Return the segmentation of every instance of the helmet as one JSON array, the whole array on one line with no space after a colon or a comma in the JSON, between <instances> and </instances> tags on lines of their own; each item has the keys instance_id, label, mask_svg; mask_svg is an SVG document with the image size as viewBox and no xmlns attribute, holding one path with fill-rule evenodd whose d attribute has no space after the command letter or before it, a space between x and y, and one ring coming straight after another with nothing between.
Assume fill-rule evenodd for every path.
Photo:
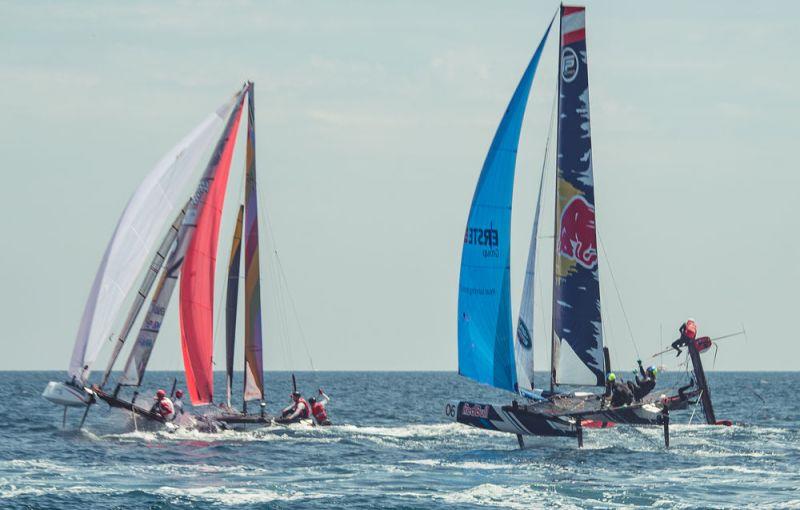
<instances>
[{"instance_id":1,"label":"helmet","mask_svg":"<svg viewBox=\"0 0 800 510\"><path fill-rule=\"evenodd\" d=\"M657 374L657 368L654 366L650 366L646 369L646 373L653 377L655 377Z\"/></svg>"},{"instance_id":2,"label":"helmet","mask_svg":"<svg viewBox=\"0 0 800 510\"><path fill-rule=\"evenodd\" d=\"M312 405L316 403L316 399L312 397L308 399L309 404Z\"/></svg>"},{"instance_id":3,"label":"helmet","mask_svg":"<svg viewBox=\"0 0 800 510\"><path fill-rule=\"evenodd\" d=\"M290 394L290 397L295 400L299 399L301 396L301 394L300 393L295 391Z\"/></svg>"},{"instance_id":4,"label":"helmet","mask_svg":"<svg viewBox=\"0 0 800 510\"><path fill-rule=\"evenodd\" d=\"M616 376L613 372L608 374L607 379L608 382L613 382L616 380Z\"/></svg>"},{"instance_id":5,"label":"helmet","mask_svg":"<svg viewBox=\"0 0 800 510\"><path fill-rule=\"evenodd\" d=\"M182 390L178 390L175 392L175 396L178 398L181 398L183 395L184 394Z\"/></svg>"},{"instance_id":6,"label":"helmet","mask_svg":"<svg viewBox=\"0 0 800 510\"><path fill-rule=\"evenodd\" d=\"M161 389L159 389L156 393L156 397L159 399L165 398L166 394L165 390Z\"/></svg>"}]
</instances>

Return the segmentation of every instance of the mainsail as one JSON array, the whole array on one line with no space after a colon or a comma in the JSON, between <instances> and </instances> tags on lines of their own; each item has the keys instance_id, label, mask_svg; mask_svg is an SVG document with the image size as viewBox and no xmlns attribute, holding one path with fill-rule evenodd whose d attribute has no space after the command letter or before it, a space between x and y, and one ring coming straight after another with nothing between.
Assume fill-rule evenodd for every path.
<instances>
[{"instance_id":1,"label":"mainsail","mask_svg":"<svg viewBox=\"0 0 800 510\"><path fill-rule=\"evenodd\" d=\"M458 319L459 373L480 382L511 391L518 391L514 354L510 300L510 226L515 164L521 126L532 81L551 26L551 21L519 83L498 128L484 163L471 206L463 243L459 288Z\"/></svg>"},{"instance_id":2,"label":"mainsail","mask_svg":"<svg viewBox=\"0 0 800 510\"><path fill-rule=\"evenodd\" d=\"M262 331L259 254L258 210L257 195L254 96L254 85L250 81L248 100L248 121L246 154L245 219L245 323L244 401L264 398L263 381Z\"/></svg>"},{"instance_id":3,"label":"mainsail","mask_svg":"<svg viewBox=\"0 0 800 510\"><path fill-rule=\"evenodd\" d=\"M119 382L123 385L140 385L153 348L159 332L173 291L177 282L188 246L193 237L196 219L204 207L206 194L219 168L222 154L231 134L232 123L238 122L241 112L244 91L240 91L233 99L224 113L230 112L226 125L193 196L177 238L177 243L171 252L132 350L127 360L123 375Z\"/></svg>"},{"instance_id":4,"label":"mainsail","mask_svg":"<svg viewBox=\"0 0 800 510\"><path fill-rule=\"evenodd\" d=\"M236 321L237 314L241 251L242 229L244 207L240 206L234 231L229 262L226 307L226 398L227 406L231 405L234 365Z\"/></svg>"},{"instance_id":5,"label":"mainsail","mask_svg":"<svg viewBox=\"0 0 800 510\"><path fill-rule=\"evenodd\" d=\"M239 103L236 114L226 128L225 138L216 162L216 170L207 183L208 191L198 200L205 203L198 211L194 234L186 251L180 282L180 319L182 347L187 386L193 405L207 404L213 401L213 318L214 282L220 222L223 209L228 177L243 104Z\"/></svg>"},{"instance_id":6,"label":"mainsail","mask_svg":"<svg viewBox=\"0 0 800 510\"><path fill-rule=\"evenodd\" d=\"M206 149L234 104L230 101L210 115L164 156L147 176L130 199L118 222L99 267L86 303L70 361L69 374L81 382L85 382L104 342L111 336L114 322L140 271L151 253L166 222L177 214L184 202L186 187Z\"/></svg>"},{"instance_id":7,"label":"mainsail","mask_svg":"<svg viewBox=\"0 0 800 510\"><path fill-rule=\"evenodd\" d=\"M585 8L561 6L561 18L558 135L555 218L556 222L553 303L553 358L551 372L551 384L604 385L604 373L603 340L601 322L594 189L589 111L588 74L585 31Z\"/></svg>"}]
</instances>

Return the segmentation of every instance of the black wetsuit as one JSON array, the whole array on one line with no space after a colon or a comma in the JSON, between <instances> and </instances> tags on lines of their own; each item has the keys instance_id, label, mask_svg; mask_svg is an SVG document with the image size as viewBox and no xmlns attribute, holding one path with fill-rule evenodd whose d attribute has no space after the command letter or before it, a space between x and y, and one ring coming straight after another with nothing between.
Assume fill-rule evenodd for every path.
<instances>
[{"instance_id":1,"label":"black wetsuit","mask_svg":"<svg viewBox=\"0 0 800 510\"><path fill-rule=\"evenodd\" d=\"M612 385L612 390L611 407L619 407L623 405L627 405L633 403L633 393L627 384L620 382L614 382Z\"/></svg>"},{"instance_id":2,"label":"black wetsuit","mask_svg":"<svg viewBox=\"0 0 800 510\"><path fill-rule=\"evenodd\" d=\"M679 328L680 338L674 341L671 345L672 348L677 351L676 357L682 353L681 348L687 346L691 340L685 333L686 329L686 325L685 323Z\"/></svg>"},{"instance_id":3,"label":"black wetsuit","mask_svg":"<svg viewBox=\"0 0 800 510\"><path fill-rule=\"evenodd\" d=\"M639 371L642 378L640 380L639 376L635 376L635 384L631 383L628 383L631 390L636 401L640 401L654 389L656 385L656 381L654 377L648 376L640 362L639 367Z\"/></svg>"}]
</instances>

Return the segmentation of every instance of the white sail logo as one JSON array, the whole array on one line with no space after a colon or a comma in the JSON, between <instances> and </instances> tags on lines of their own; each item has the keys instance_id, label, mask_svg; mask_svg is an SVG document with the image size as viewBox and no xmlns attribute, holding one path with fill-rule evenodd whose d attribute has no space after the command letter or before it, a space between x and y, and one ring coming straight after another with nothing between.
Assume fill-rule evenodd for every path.
<instances>
[{"instance_id":1,"label":"white sail logo","mask_svg":"<svg viewBox=\"0 0 800 510\"><path fill-rule=\"evenodd\" d=\"M579 61L576 52L570 47L563 48L561 59L562 65L561 74L564 81L568 83L573 81L577 76L579 69Z\"/></svg>"}]
</instances>

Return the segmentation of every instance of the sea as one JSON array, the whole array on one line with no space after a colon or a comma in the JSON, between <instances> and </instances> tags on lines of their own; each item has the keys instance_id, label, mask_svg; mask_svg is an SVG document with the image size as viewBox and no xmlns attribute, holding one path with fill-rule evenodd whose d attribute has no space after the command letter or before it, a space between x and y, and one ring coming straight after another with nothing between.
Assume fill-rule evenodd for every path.
<instances>
[{"instance_id":1,"label":"sea","mask_svg":"<svg viewBox=\"0 0 800 510\"><path fill-rule=\"evenodd\" d=\"M205 433L192 430L144 430L124 411L110 409L104 404L93 406L82 429L76 429L83 410L72 408L62 429L62 410L39 396L49 380L63 380L65 372L1 372L0 377L0 414L4 426L0 442L0 508L49 509L173 509L218 508L276 509L297 508L515 508L800 508L800 373L716 372L708 374L717 416L735 422L732 427L702 425L702 412L696 408L672 414L671 447L665 450L661 428L620 427L586 431L584 448L578 449L575 438L533 438L522 451L513 435L475 429L446 420L443 410L450 398L507 404L511 396L447 372L297 372L298 389L309 397L321 388L330 395L331 427L277 426L238 432ZM292 382L289 372L266 372L268 411L274 413L288 403ZM156 389L183 385L180 373L149 372L139 399L151 399ZM664 374L658 392L679 383L684 374ZM223 395L223 374L217 374L217 390Z\"/></svg>"}]
</instances>

